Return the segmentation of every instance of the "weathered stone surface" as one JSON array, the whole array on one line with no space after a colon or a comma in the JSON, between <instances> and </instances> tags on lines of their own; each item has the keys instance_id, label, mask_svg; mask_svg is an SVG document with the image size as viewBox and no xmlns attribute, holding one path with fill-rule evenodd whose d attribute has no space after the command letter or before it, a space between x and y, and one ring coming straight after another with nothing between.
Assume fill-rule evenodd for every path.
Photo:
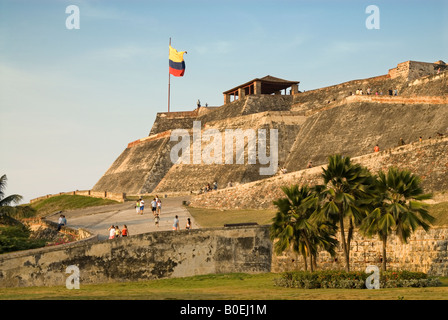
<instances>
[{"instance_id":1,"label":"weathered stone surface","mask_svg":"<svg viewBox=\"0 0 448 320\"><path fill-rule=\"evenodd\" d=\"M64 285L67 278L66 267L74 265L80 269L80 283L96 283L147 280L170 277L182 277L202 274L230 272L246 272L250 273L269 272L271 268L271 245L267 226L258 226L254 227L236 227L212 229L200 229L177 231L162 231L103 241L85 242L0 255L0 287Z\"/></svg>"},{"instance_id":2,"label":"weathered stone surface","mask_svg":"<svg viewBox=\"0 0 448 320\"><path fill-rule=\"evenodd\" d=\"M395 235L390 236L387 243L387 268L390 270L403 270L424 272L431 275L442 276L448 276L448 253L447 249L448 239L448 228L432 228L427 232L421 229L416 231L410 238L406 244L401 242ZM355 232L354 237L351 243L350 262L350 266L351 270L364 271L368 265L376 265L381 268L382 260L382 242L376 238L366 238ZM287 252L278 256L273 253L272 272L278 272L296 270L304 270L304 264L303 257L291 252ZM345 259L341 248L339 248L336 257L332 257L326 252L319 252L317 260L317 267L322 270L343 270L345 267Z\"/></svg>"},{"instance_id":3,"label":"weathered stone surface","mask_svg":"<svg viewBox=\"0 0 448 320\"><path fill-rule=\"evenodd\" d=\"M380 152L352 158L352 162L359 163L375 173L381 170L385 171L392 166L408 170L421 177L423 189L427 192L432 192L448 190L448 138L437 138L385 150ZM274 177L233 187L194 196L191 200L191 206L196 207L222 209L255 209L274 208L272 201L285 196L280 187L301 184L315 185L324 183L321 177L323 167L317 166L312 168L279 175Z\"/></svg>"}]
</instances>

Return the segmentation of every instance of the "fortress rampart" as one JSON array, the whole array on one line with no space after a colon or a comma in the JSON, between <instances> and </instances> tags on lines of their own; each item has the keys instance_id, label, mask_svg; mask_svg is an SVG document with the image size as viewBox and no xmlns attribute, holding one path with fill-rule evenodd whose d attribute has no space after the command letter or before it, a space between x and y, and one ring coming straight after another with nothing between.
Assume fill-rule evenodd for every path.
<instances>
[{"instance_id":1,"label":"fortress rampart","mask_svg":"<svg viewBox=\"0 0 448 320\"><path fill-rule=\"evenodd\" d=\"M148 137L132 141L91 190L97 191L124 192L130 195L158 192L195 192L206 184L217 180L219 186L226 186L229 182L241 184L262 180L270 177L257 174L260 164L250 165L202 164L175 164L170 158L171 149L178 142L169 140L174 129L192 129L194 121L200 121L203 132L209 129L225 130L230 129L278 129L278 165L292 172L303 169L310 160L315 165L324 164L328 155L338 153L353 157L371 153L376 143L383 150L395 147L401 137L408 143L417 141L421 135L425 139L436 137L437 133L448 134L448 72L445 63L420 63L409 61L398 65L387 74L370 78L350 81L327 87L288 95L250 94L250 88L236 100L218 107L200 107L191 111L158 113L156 119ZM355 95L356 91L361 89L372 94ZM389 91L398 89L398 96L390 96ZM206 147L208 143L203 143L202 148Z\"/></svg>"},{"instance_id":2,"label":"fortress rampart","mask_svg":"<svg viewBox=\"0 0 448 320\"><path fill-rule=\"evenodd\" d=\"M448 144L448 138L433 139L384 150L379 152L352 158L352 162L359 163L375 173L381 170L385 171L391 166L409 170L422 178L422 186L426 192L448 191ZM322 184L322 166L317 166L309 169L305 169L285 174L280 174L274 177L229 188L222 189L193 197L190 205L194 207L222 209L258 209L275 208L272 201L285 196L280 187L286 186L307 184L311 185Z\"/></svg>"},{"instance_id":3,"label":"fortress rampart","mask_svg":"<svg viewBox=\"0 0 448 320\"><path fill-rule=\"evenodd\" d=\"M267 272L271 271L271 244L267 227L233 227L229 228L184 230L179 232L167 231L155 232L102 241L87 241L0 255L0 286L5 287L66 285L66 267L73 265L80 269L80 284L147 280L174 277L181 277L214 273L244 272L248 273Z\"/></svg>"}]
</instances>

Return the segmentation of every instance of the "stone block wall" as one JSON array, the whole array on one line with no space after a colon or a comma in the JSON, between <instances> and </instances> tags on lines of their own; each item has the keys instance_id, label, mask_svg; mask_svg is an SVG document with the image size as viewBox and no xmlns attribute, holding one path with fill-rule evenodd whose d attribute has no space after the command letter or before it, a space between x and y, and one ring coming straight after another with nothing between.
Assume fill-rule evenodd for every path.
<instances>
[{"instance_id":1,"label":"stone block wall","mask_svg":"<svg viewBox=\"0 0 448 320\"><path fill-rule=\"evenodd\" d=\"M269 272L271 268L271 255L272 249L267 227L230 227L215 229L203 229L156 232L109 240L68 244L59 246L0 255L0 287L39 286L65 286L67 276L66 268L72 264L80 269L80 284L147 280L171 277L180 277L216 273L244 272L248 273Z\"/></svg>"},{"instance_id":2,"label":"stone block wall","mask_svg":"<svg viewBox=\"0 0 448 320\"><path fill-rule=\"evenodd\" d=\"M448 138L438 138L424 141L384 150L377 153L372 153L362 156L352 158L353 162L362 164L375 173L381 169L385 172L391 166L407 169L422 178L422 186L426 192L448 191ZM311 168L285 174L281 174L274 177L212 192L206 194L194 196L191 200L190 206L220 209L274 209L272 201L284 196L281 187L296 184L306 184L313 185L323 183L321 165Z\"/></svg>"},{"instance_id":3,"label":"stone block wall","mask_svg":"<svg viewBox=\"0 0 448 320\"><path fill-rule=\"evenodd\" d=\"M431 229L427 232L421 229L416 231L410 238L407 243L403 243L394 235L389 238L387 244L387 270L403 270L423 272L431 275L447 277L448 273L448 228L435 228ZM367 238L355 232L354 237L351 243L350 262L350 270L364 271L368 265L377 265L381 270L382 258L382 242L376 238ZM279 255L273 254L272 272L279 272L297 270L304 270L305 266L303 257L289 251ZM343 252L339 247L335 257L331 257L327 252L321 250L318 254L317 263L318 270L344 270L345 266L345 260ZM309 259L308 261L308 271L309 269Z\"/></svg>"}]
</instances>

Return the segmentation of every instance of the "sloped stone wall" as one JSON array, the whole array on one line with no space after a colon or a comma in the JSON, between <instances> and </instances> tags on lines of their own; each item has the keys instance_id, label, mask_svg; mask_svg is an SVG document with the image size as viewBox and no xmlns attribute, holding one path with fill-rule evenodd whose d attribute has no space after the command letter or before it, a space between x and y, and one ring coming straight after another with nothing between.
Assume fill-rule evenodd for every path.
<instances>
[{"instance_id":1,"label":"sloped stone wall","mask_svg":"<svg viewBox=\"0 0 448 320\"><path fill-rule=\"evenodd\" d=\"M448 138L436 138L433 139L384 150L379 152L352 158L353 162L362 164L375 173L381 169L385 171L392 166L409 170L422 178L422 186L426 192L448 191ZM307 184L312 185L324 183L321 177L322 169L319 165L312 168L280 175L255 182L211 192L209 193L192 197L190 205L194 207L225 209L255 209L274 208L272 201L284 196L281 187L296 184Z\"/></svg>"}]
</instances>

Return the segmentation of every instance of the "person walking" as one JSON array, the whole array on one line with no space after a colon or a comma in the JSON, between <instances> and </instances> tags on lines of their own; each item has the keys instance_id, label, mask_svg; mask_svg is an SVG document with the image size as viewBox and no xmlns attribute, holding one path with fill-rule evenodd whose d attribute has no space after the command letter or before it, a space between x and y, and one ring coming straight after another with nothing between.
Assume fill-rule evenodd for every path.
<instances>
[{"instance_id":1,"label":"person walking","mask_svg":"<svg viewBox=\"0 0 448 320\"><path fill-rule=\"evenodd\" d=\"M178 231L179 229L179 222L178 215L176 215L174 221L173 226L173 230L174 230Z\"/></svg>"},{"instance_id":2,"label":"person walking","mask_svg":"<svg viewBox=\"0 0 448 320\"><path fill-rule=\"evenodd\" d=\"M137 201L135 205L136 213L139 214L140 212L140 199L138 200Z\"/></svg>"},{"instance_id":3,"label":"person walking","mask_svg":"<svg viewBox=\"0 0 448 320\"><path fill-rule=\"evenodd\" d=\"M160 215L161 215L162 203L160 199L158 199L157 204L157 214Z\"/></svg>"},{"instance_id":4,"label":"person walking","mask_svg":"<svg viewBox=\"0 0 448 320\"><path fill-rule=\"evenodd\" d=\"M143 215L144 207L145 202L144 201L143 199L140 199L140 214Z\"/></svg>"},{"instance_id":5,"label":"person walking","mask_svg":"<svg viewBox=\"0 0 448 320\"><path fill-rule=\"evenodd\" d=\"M187 230L191 229L191 222L190 218L187 218L187 222L186 227Z\"/></svg>"},{"instance_id":6,"label":"person walking","mask_svg":"<svg viewBox=\"0 0 448 320\"><path fill-rule=\"evenodd\" d=\"M154 221L156 226L159 227L159 223L160 219L159 215L156 213L155 212Z\"/></svg>"},{"instance_id":7,"label":"person walking","mask_svg":"<svg viewBox=\"0 0 448 320\"><path fill-rule=\"evenodd\" d=\"M154 199L151 202L151 206L153 215L155 216L156 214L157 207L157 203L156 198L152 198Z\"/></svg>"}]
</instances>

